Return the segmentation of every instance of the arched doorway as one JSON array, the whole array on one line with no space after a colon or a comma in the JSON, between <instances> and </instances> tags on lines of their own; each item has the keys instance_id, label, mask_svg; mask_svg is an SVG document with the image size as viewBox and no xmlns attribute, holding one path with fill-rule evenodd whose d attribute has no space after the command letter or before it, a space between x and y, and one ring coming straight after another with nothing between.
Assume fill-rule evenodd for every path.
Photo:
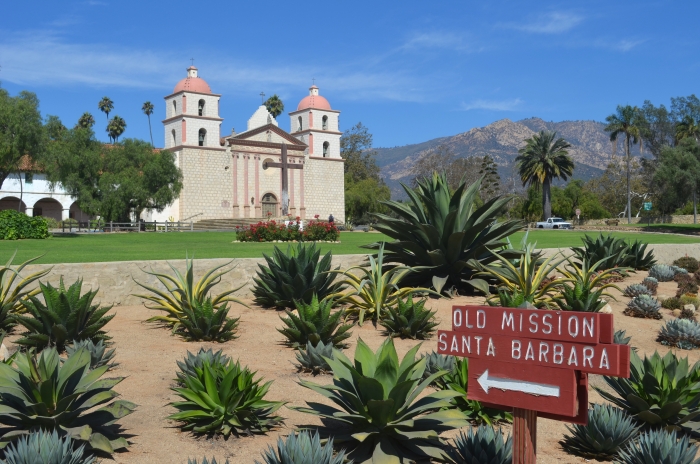
<instances>
[{"instance_id":1,"label":"arched doorway","mask_svg":"<svg viewBox=\"0 0 700 464\"><path fill-rule=\"evenodd\" d=\"M262 214L264 218L271 217L277 217L277 211L278 201L276 196L272 193L268 193L263 196L262 201Z\"/></svg>"},{"instance_id":2,"label":"arched doorway","mask_svg":"<svg viewBox=\"0 0 700 464\"><path fill-rule=\"evenodd\" d=\"M26 214L26 204L17 197L8 196L0 199L0 210L13 210L22 212Z\"/></svg>"},{"instance_id":3,"label":"arched doorway","mask_svg":"<svg viewBox=\"0 0 700 464\"><path fill-rule=\"evenodd\" d=\"M63 208L60 202L52 198L44 198L34 203L33 216L42 216L46 218L51 218L57 221L62 221L62 212Z\"/></svg>"},{"instance_id":4,"label":"arched doorway","mask_svg":"<svg viewBox=\"0 0 700 464\"><path fill-rule=\"evenodd\" d=\"M87 222L90 220L90 216L82 211L78 206L77 201L70 205L69 213L69 217L76 220L80 222Z\"/></svg>"}]
</instances>

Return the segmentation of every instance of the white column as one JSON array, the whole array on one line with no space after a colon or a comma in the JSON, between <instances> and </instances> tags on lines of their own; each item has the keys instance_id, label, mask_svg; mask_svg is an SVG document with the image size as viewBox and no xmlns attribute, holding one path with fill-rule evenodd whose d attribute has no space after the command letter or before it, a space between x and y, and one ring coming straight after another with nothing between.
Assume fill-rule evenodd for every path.
<instances>
[{"instance_id":1,"label":"white column","mask_svg":"<svg viewBox=\"0 0 700 464\"><path fill-rule=\"evenodd\" d=\"M25 208L25 214L30 217L33 216L33 207L29 207Z\"/></svg>"},{"instance_id":2,"label":"white column","mask_svg":"<svg viewBox=\"0 0 700 464\"><path fill-rule=\"evenodd\" d=\"M69 209L62 209L62 220L65 220L69 219L69 215L70 211Z\"/></svg>"}]
</instances>

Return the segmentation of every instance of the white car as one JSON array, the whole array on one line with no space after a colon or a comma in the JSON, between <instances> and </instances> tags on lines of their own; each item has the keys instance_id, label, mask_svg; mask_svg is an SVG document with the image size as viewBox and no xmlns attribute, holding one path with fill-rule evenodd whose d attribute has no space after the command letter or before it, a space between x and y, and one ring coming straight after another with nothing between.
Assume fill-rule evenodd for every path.
<instances>
[{"instance_id":1,"label":"white car","mask_svg":"<svg viewBox=\"0 0 700 464\"><path fill-rule=\"evenodd\" d=\"M572 229L572 224L563 220L564 219L556 217L552 217L545 221L536 223L536 228L553 229Z\"/></svg>"}]
</instances>

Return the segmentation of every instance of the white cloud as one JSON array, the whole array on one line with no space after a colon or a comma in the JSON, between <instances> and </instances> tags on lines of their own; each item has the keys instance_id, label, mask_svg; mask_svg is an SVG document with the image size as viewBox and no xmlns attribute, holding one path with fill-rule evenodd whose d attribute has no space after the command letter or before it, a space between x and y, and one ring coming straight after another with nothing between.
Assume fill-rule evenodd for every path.
<instances>
[{"instance_id":1,"label":"white cloud","mask_svg":"<svg viewBox=\"0 0 700 464\"><path fill-rule=\"evenodd\" d=\"M552 12L539 15L536 19L523 23L508 23L503 26L531 33L542 34L558 34L566 32L572 29L583 21L584 17L575 13L567 12Z\"/></svg>"},{"instance_id":2,"label":"white cloud","mask_svg":"<svg viewBox=\"0 0 700 464\"><path fill-rule=\"evenodd\" d=\"M468 103L462 103L461 109L465 111L474 110L509 111L514 111L520 108L523 102L523 100L519 98L508 100L488 100L478 99Z\"/></svg>"},{"instance_id":3,"label":"white cloud","mask_svg":"<svg viewBox=\"0 0 700 464\"><path fill-rule=\"evenodd\" d=\"M473 47L461 36L453 33L440 32L416 33L399 48L402 50L411 50L433 48L449 49L459 51L472 51Z\"/></svg>"},{"instance_id":4,"label":"white cloud","mask_svg":"<svg viewBox=\"0 0 700 464\"><path fill-rule=\"evenodd\" d=\"M629 51L641 44L645 42L645 40L638 40L622 39L620 40L611 41L607 41L601 40L596 42L596 46L603 48L608 48L616 51L625 52Z\"/></svg>"}]
</instances>

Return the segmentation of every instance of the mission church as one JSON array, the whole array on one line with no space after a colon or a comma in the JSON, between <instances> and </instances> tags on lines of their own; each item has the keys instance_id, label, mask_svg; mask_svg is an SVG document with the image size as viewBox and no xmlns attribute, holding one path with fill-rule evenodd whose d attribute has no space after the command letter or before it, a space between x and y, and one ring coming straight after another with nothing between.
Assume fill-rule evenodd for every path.
<instances>
[{"instance_id":1,"label":"mission church","mask_svg":"<svg viewBox=\"0 0 700 464\"><path fill-rule=\"evenodd\" d=\"M295 110L289 113L291 134L278 127L278 123L262 104L247 121L247 129L243 132L221 136L222 119L219 115L219 102L221 95L213 93L205 80L198 76L198 69L192 66L187 69L187 77L178 82L171 94L165 97L166 113L163 121L165 134L165 148L173 152L178 166L183 174L183 188L178 199L161 213L153 212L144 214L144 219L162 221L171 217L178 221L239 218L280 218L285 211L293 217L310 219L317 215L325 220L332 213L338 222L344 222L344 161L340 155L339 111L333 109L327 99L319 94L319 88L313 84L309 89L309 95L302 98Z\"/></svg>"}]
</instances>

